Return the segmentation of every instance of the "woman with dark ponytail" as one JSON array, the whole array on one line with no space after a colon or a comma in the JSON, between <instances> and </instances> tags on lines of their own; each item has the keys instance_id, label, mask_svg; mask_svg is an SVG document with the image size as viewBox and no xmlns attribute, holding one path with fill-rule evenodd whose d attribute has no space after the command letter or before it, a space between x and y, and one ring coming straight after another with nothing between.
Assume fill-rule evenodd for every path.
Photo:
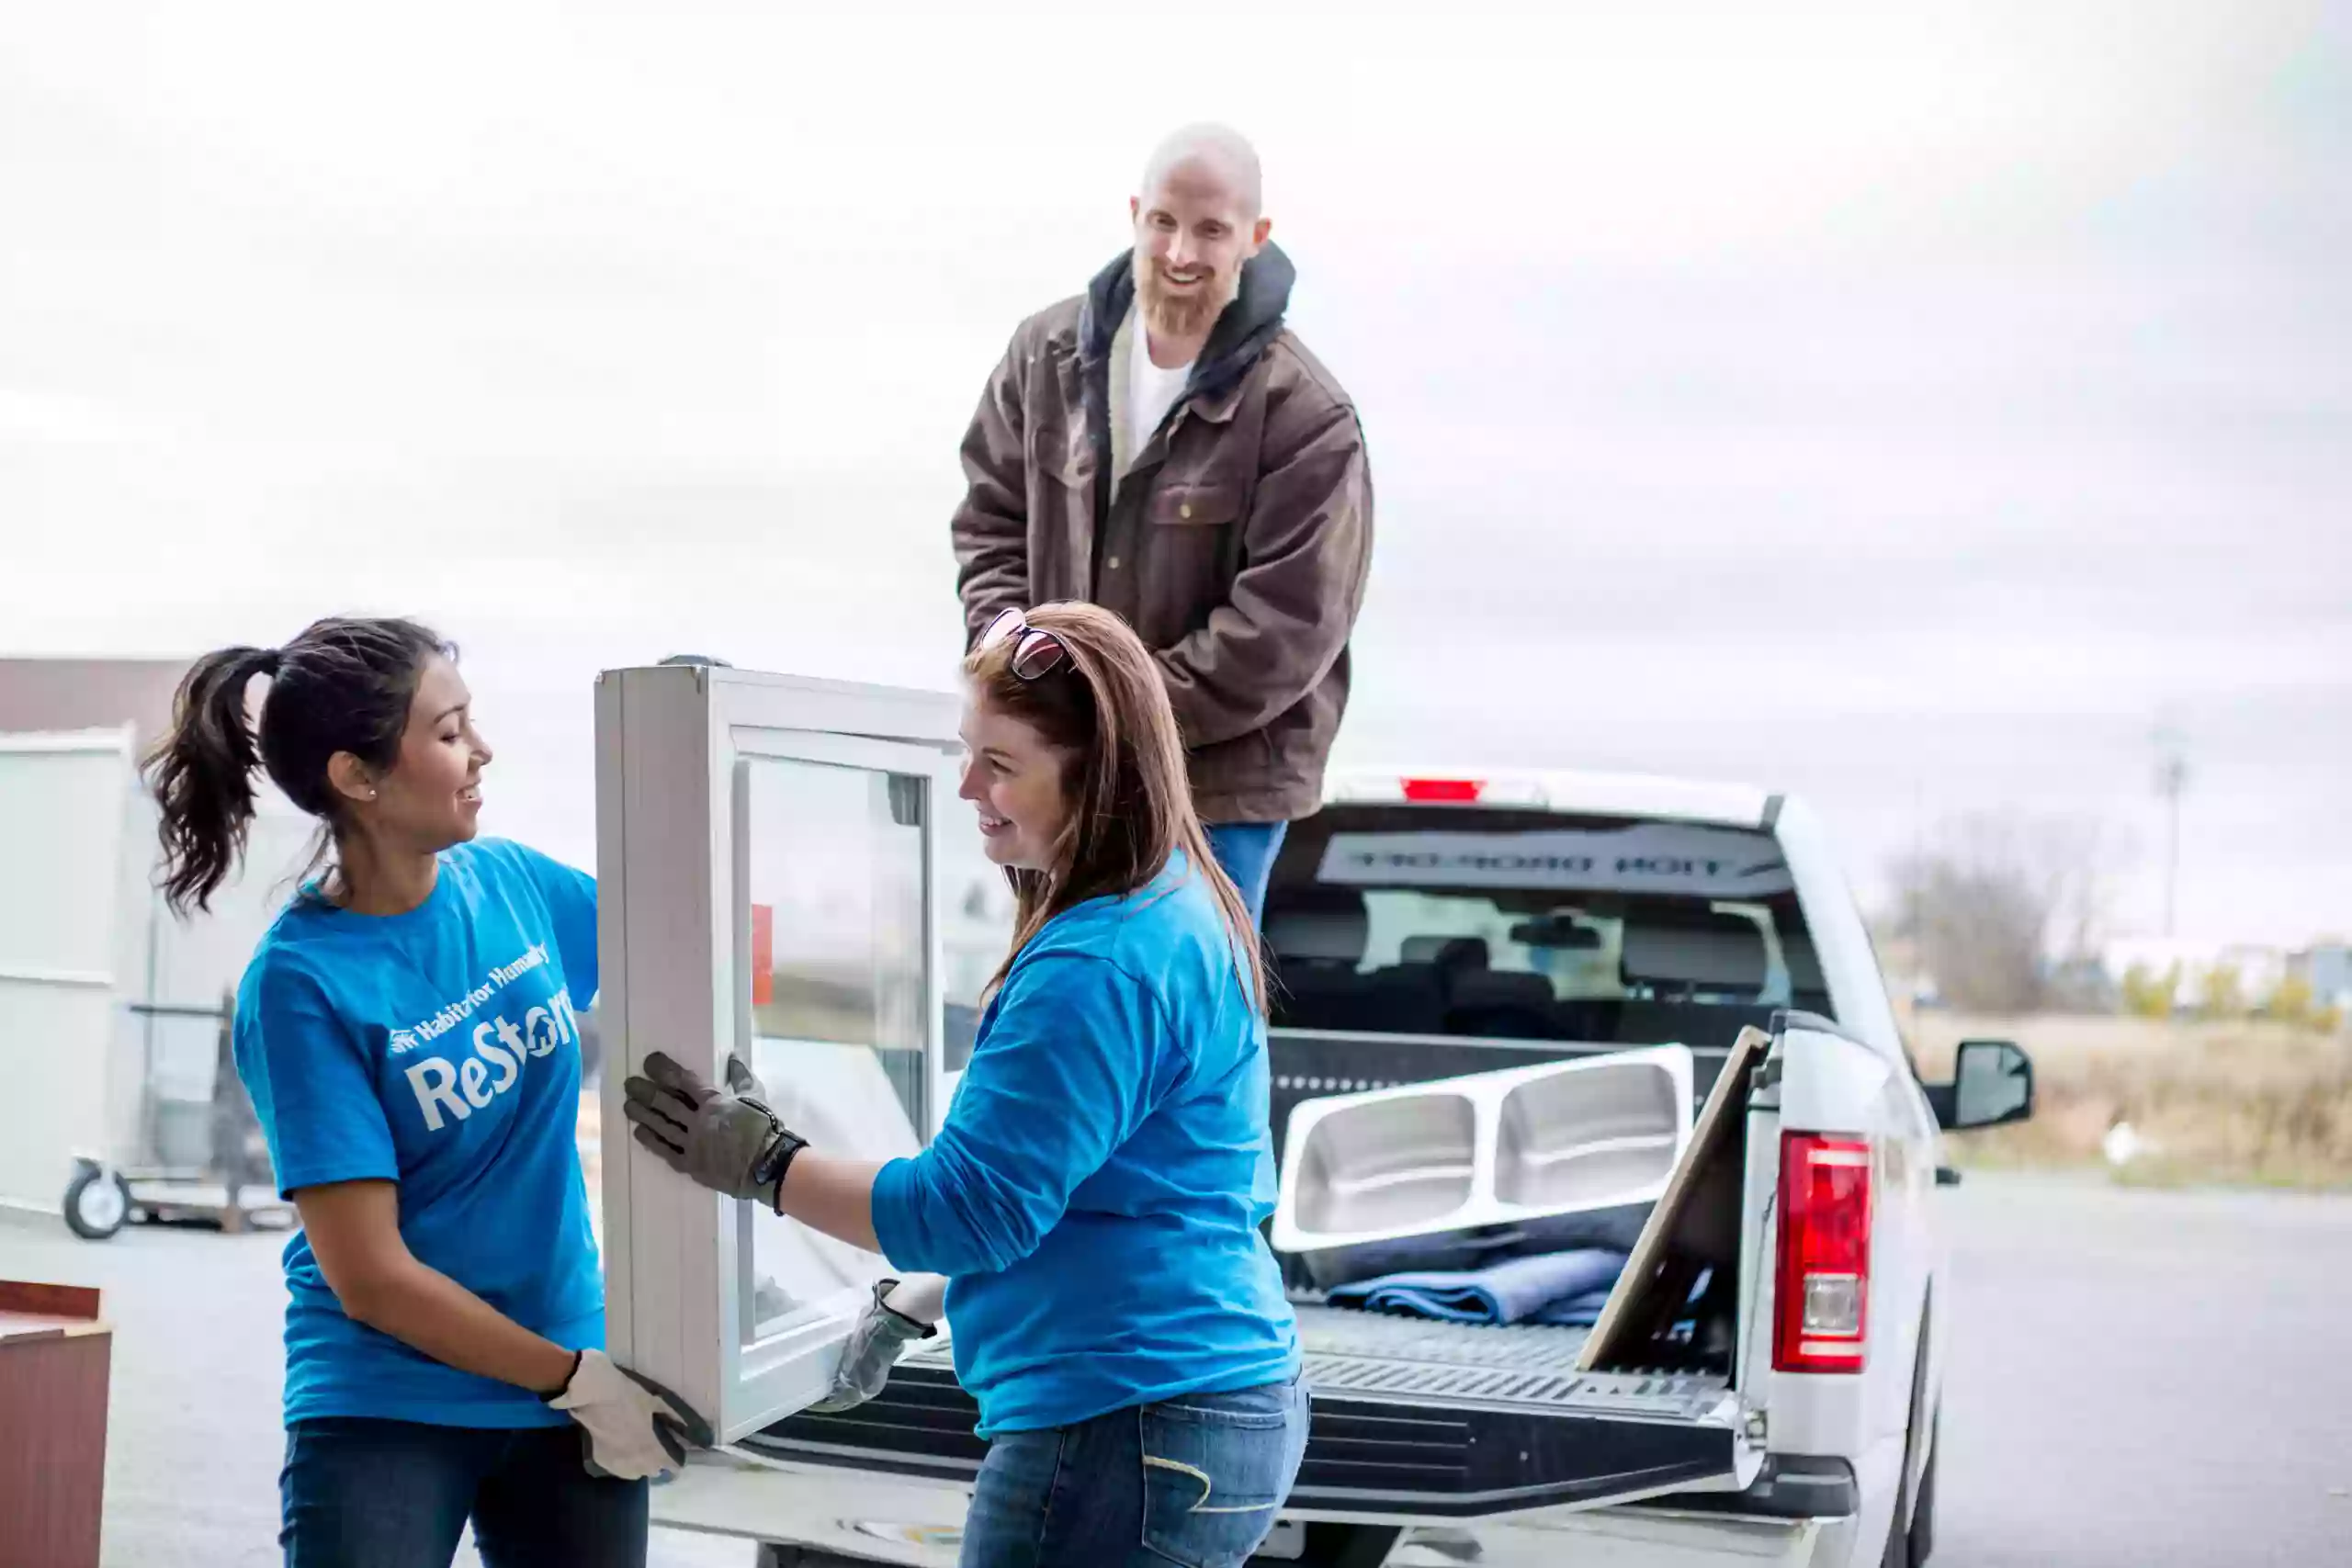
<instances>
[{"instance_id":1,"label":"woman with dark ponytail","mask_svg":"<svg viewBox=\"0 0 2352 1568\"><path fill-rule=\"evenodd\" d=\"M255 766L322 828L313 870L257 947L236 999L235 1059L268 1140L277 1179L303 1222L284 1252L288 1291L281 1541L288 1568L447 1568L469 1518L488 1568L637 1568L646 1561L647 1478L681 1463L689 1418L602 1353L605 1300L573 1132L582 1075L576 1011L593 1005L597 981L594 882L585 874L514 843L477 838L481 773L489 761L452 649L425 626L398 619L317 622L281 649L231 648L199 660L180 684L173 729L147 762L162 814L165 895L175 909L200 908L237 866L254 813ZM267 677L256 728L248 723L249 687Z\"/></svg>"}]
</instances>

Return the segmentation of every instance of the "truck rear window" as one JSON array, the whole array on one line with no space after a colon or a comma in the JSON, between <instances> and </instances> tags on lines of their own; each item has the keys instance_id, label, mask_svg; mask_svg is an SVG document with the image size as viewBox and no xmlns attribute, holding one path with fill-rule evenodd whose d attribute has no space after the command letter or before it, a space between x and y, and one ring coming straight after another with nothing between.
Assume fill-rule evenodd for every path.
<instances>
[{"instance_id":1,"label":"truck rear window","mask_svg":"<svg viewBox=\"0 0 2352 1568\"><path fill-rule=\"evenodd\" d=\"M1834 1016L1786 863L1770 833L1676 822L1568 817L1538 811L1414 804L1333 806L1292 829L1272 874L1265 916L1277 1027L1340 1032L1565 1041L1582 1043L1727 1045L1743 1023L1765 1024L1783 1006Z\"/></svg>"}]
</instances>

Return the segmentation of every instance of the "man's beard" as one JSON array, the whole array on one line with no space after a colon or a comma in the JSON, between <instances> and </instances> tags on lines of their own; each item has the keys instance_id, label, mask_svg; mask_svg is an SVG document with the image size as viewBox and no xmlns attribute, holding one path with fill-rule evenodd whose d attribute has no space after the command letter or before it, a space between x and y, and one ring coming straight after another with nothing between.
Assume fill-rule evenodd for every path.
<instances>
[{"instance_id":1,"label":"man's beard","mask_svg":"<svg viewBox=\"0 0 2352 1568\"><path fill-rule=\"evenodd\" d=\"M1182 292L1171 290L1160 276L1158 263L1138 254L1134 268L1139 310L1147 325L1155 333L1182 340L1204 336L1234 296L1236 274L1209 274L1201 285Z\"/></svg>"}]
</instances>

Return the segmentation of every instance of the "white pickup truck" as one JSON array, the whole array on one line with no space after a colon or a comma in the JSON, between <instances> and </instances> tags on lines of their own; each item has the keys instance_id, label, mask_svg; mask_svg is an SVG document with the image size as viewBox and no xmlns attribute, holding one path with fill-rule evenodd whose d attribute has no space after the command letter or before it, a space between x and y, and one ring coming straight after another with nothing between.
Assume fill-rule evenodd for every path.
<instances>
[{"instance_id":1,"label":"white pickup truck","mask_svg":"<svg viewBox=\"0 0 2352 1568\"><path fill-rule=\"evenodd\" d=\"M1623 1361L1581 1366L1585 1328L1419 1322L1334 1307L1288 1258L1314 1398L1310 1444L1287 1510L1255 1562L1307 1564L1800 1564L1835 1568L1924 1562L1933 1540L1937 1422L1951 1296L1937 1212L1941 1133L2030 1114L2031 1065L2007 1042L1963 1045L1953 1083L1923 1084L1907 1058L1860 916L1815 820L1798 801L1755 789L1587 775L1413 777L1393 774L1337 778L1321 812L1293 829L1273 871L1264 925L1280 984L1271 1043L1277 1152L1292 1109L1314 1098L1672 1043L1692 1052L1694 1101L1704 1101L1744 1026L1770 1035L1731 1093L1714 1170L1690 1170L1676 1244L1710 1269L1695 1333ZM759 1541L763 1568L953 1563L967 1491L984 1450L944 1342L912 1348L878 1398L839 1415L801 1414L830 1371L821 1349L746 1420L720 1420L722 1442L654 1493L657 1522ZM616 1352L658 1364L674 1343L687 1362L666 1371L694 1385L701 1344L667 1247L650 1261L624 1239L608 1252ZM861 1298L850 1270L828 1283L831 1317L803 1334L839 1337ZM629 932L607 930L606 1007L612 1000ZM639 942L663 942L679 917L648 907ZM625 772L618 700L607 714L607 765ZM639 1206L671 1204L675 1187L638 1173ZM934 1125L955 1077L949 1066L913 1126ZM627 874L676 863L673 835ZM737 832L762 809L754 790L736 797ZM740 1279L718 1292L750 1314L752 1287ZM752 1239L749 1220L721 1220L718 1235ZM891 795L901 825L918 817L903 786ZM710 890L692 887L682 908L699 919ZM758 857L737 848L730 858L756 884ZM628 1221L607 1177L608 1223ZM741 698L725 731L747 743ZM709 829L725 839L722 791ZM721 1337L753 1337L729 1316ZM701 1242L676 1253L695 1271Z\"/></svg>"}]
</instances>

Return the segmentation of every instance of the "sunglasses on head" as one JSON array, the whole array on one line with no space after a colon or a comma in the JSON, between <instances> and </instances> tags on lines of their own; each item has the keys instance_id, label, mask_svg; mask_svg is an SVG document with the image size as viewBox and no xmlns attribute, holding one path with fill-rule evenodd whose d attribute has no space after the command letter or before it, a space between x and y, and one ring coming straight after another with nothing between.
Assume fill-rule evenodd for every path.
<instances>
[{"instance_id":1,"label":"sunglasses on head","mask_svg":"<svg viewBox=\"0 0 2352 1568\"><path fill-rule=\"evenodd\" d=\"M1060 666L1067 659L1067 649L1054 634L1029 626L1021 609L1010 608L1000 614L990 624L978 643L979 650L990 650L1011 639L1016 639L1009 667L1015 677L1024 682L1033 681Z\"/></svg>"}]
</instances>

